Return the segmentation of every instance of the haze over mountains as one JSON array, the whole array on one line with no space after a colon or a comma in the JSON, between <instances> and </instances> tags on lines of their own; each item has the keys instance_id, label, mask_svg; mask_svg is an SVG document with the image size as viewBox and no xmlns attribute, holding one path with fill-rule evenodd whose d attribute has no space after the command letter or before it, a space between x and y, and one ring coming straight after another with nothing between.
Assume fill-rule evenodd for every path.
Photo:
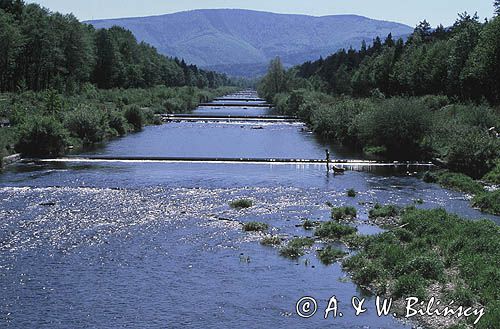
<instances>
[{"instance_id":1,"label":"haze over mountains","mask_svg":"<svg viewBox=\"0 0 500 329\"><path fill-rule=\"evenodd\" d=\"M157 16L88 21L97 28L108 28L115 25L131 30L139 41L144 41L156 47L159 52L169 56L181 58L205 68L213 69L237 76L253 76L263 73L269 61L277 56L281 57L285 65L294 65L328 55L343 47L359 48L363 39L369 42L377 36L384 37L390 33L395 37L408 35L414 30L405 24L376 20L354 15L338 15L318 17L302 15L279 14L237 9L212 9L210 10L197 10Z\"/></svg>"}]
</instances>

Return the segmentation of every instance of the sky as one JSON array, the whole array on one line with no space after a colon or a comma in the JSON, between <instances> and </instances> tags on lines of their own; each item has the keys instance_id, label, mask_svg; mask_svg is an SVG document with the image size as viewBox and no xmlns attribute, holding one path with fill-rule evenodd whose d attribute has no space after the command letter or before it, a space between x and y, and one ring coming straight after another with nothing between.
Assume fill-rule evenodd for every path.
<instances>
[{"instance_id":1,"label":"sky","mask_svg":"<svg viewBox=\"0 0 500 329\"><path fill-rule=\"evenodd\" d=\"M355 14L373 18L404 23L413 27L425 18L434 26L441 24L448 26L454 22L458 14L466 11L470 13L478 12L480 18L493 17L493 0L417 0L413 1L397 0L184 0L180 1L176 0L37 0L28 2L35 2L54 11L65 13L72 13L81 20L158 15L196 9L221 8L233 8L248 9L281 13L305 14L317 16L341 14Z\"/></svg>"}]
</instances>

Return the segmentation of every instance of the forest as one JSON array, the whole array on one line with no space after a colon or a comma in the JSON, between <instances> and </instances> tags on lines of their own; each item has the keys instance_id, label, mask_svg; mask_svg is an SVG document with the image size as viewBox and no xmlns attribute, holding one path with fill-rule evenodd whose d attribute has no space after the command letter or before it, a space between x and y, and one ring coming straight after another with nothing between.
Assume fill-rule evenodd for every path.
<instances>
[{"instance_id":1,"label":"forest","mask_svg":"<svg viewBox=\"0 0 500 329\"><path fill-rule=\"evenodd\" d=\"M80 23L73 15L54 13L36 4L26 4L20 0L0 0L0 90L12 92L29 90L38 91L52 88L60 92L77 93L84 84L91 83L102 89L119 88L147 88L161 84L168 87L189 86L215 88L229 83L228 78L224 75L209 71L205 71L176 58L168 58L160 54L151 46L143 42L139 43L130 31L117 27L96 30L92 26Z\"/></svg>"},{"instance_id":2,"label":"forest","mask_svg":"<svg viewBox=\"0 0 500 329\"><path fill-rule=\"evenodd\" d=\"M488 21L480 22L478 15L460 14L454 25L446 28L441 25L433 29L426 21L421 22L406 40L394 40L390 34L383 40L377 37L370 46L363 42L359 50L343 49L330 56L285 70L279 58L272 61L267 74L260 82L258 88L260 95L273 102L281 113L297 115L308 123L316 133L337 142L362 149L367 153L377 154L396 159L438 159L454 170L478 178L494 168L500 155L500 145L498 134L500 123L499 107L500 99L500 17L495 17ZM495 4L498 13L498 0Z\"/></svg>"},{"instance_id":3,"label":"forest","mask_svg":"<svg viewBox=\"0 0 500 329\"><path fill-rule=\"evenodd\" d=\"M155 113L185 112L194 108L200 103L234 90L228 86L232 83L226 75L200 69L177 58L169 58L158 53L156 49L145 43L139 43L130 31L117 27L96 30L92 26L81 23L73 16L53 12L36 4L26 4L20 0L0 0L0 119L10 127L0 128L0 165L3 156L18 152L26 156L58 156L71 150L94 145L113 137L140 130L143 125L155 123Z\"/></svg>"}]
</instances>

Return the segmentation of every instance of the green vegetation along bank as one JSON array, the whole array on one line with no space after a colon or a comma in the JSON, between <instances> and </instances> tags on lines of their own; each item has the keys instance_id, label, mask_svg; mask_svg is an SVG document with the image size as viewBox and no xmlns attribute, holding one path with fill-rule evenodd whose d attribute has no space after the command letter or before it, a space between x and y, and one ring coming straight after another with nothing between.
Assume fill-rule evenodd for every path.
<instances>
[{"instance_id":1,"label":"green vegetation along bank","mask_svg":"<svg viewBox=\"0 0 500 329\"><path fill-rule=\"evenodd\" d=\"M10 93L0 94L0 117L7 119L12 127L0 128L0 152L3 156L16 152L29 156L45 157L62 155L70 149L85 147L95 145L114 137L122 136L130 132L142 130L143 125L159 123L156 113L183 113L194 109L199 103L208 101L216 97L235 91L235 87L223 87L215 89L200 89L196 87L170 87L161 86L145 89L113 89L107 90L97 89L89 83L82 92L76 95L63 95L53 90L38 92Z\"/></svg>"},{"instance_id":2,"label":"green vegetation along bank","mask_svg":"<svg viewBox=\"0 0 500 329\"><path fill-rule=\"evenodd\" d=\"M477 15L460 14L454 25L448 28L440 26L434 29L424 20L407 39L394 40L390 34L384 41L377 37L371 45L363 43L360 49L341 50L330 56L285 70L279 58L272 61L267 74L258 85L259 94L275 104L278 112L289 115L296 115L307 123L315 133L326 139L361 150L374 157L397 160L433 160L448 169L491 184L498 184L498 165L500 157L500 86L498 62L500 57L500 16L482 23ZM500 200L497 193L492 193L476 186L474 192L465 187L466 192L476 195L475 205L486 211L498 214ZM468 182L451 181L454 177L435 180L449 186ZM499 13L499 3L495 1L495 7Z\"/></svg>"}]
</instances>

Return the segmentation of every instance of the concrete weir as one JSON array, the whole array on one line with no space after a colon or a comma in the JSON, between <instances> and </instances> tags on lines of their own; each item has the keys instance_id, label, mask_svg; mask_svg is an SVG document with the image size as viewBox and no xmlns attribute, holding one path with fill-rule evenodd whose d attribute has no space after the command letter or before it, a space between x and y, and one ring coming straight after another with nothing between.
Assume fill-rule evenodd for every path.
<instances>
[{"instance_id":1,"label":"concrete weir","mask_svg":"<svg viewBox=\"0 0 500 329\"><path fill-rule=\"evenodd\" d=\"M223 164L253 164L276 165L315 165L326 166L326 160L318 159L299 159L277 158L237 158L181 157L148 157L128 156L124 157L116 156L111 157L103 156L96 157L92 156L87 157L77 156L69 157L50 159L27 159L23 162L74 163L96 162L113 163L188 163ZM397 162L386 162L362 160L338 159L330 161L330 165L334 165L348 169L354 169L365 167L416 167L431 168L435 166L431 163Z\"/></svg>"},{"instance_id":2,"label":"concrete weir","mask_svg":"<svg viewBox=\"0 0 500 329\"><path fill-rule=\"evenodd\" d=\"M207 115L185 114L159 114L161 120L166 122L177 121L211 121L215 122L226 121L239 121L262 122L299 122L298 118L293 116L281 116L265 115L261 116L223 115Z\"/></svg>"}]
</instances>

